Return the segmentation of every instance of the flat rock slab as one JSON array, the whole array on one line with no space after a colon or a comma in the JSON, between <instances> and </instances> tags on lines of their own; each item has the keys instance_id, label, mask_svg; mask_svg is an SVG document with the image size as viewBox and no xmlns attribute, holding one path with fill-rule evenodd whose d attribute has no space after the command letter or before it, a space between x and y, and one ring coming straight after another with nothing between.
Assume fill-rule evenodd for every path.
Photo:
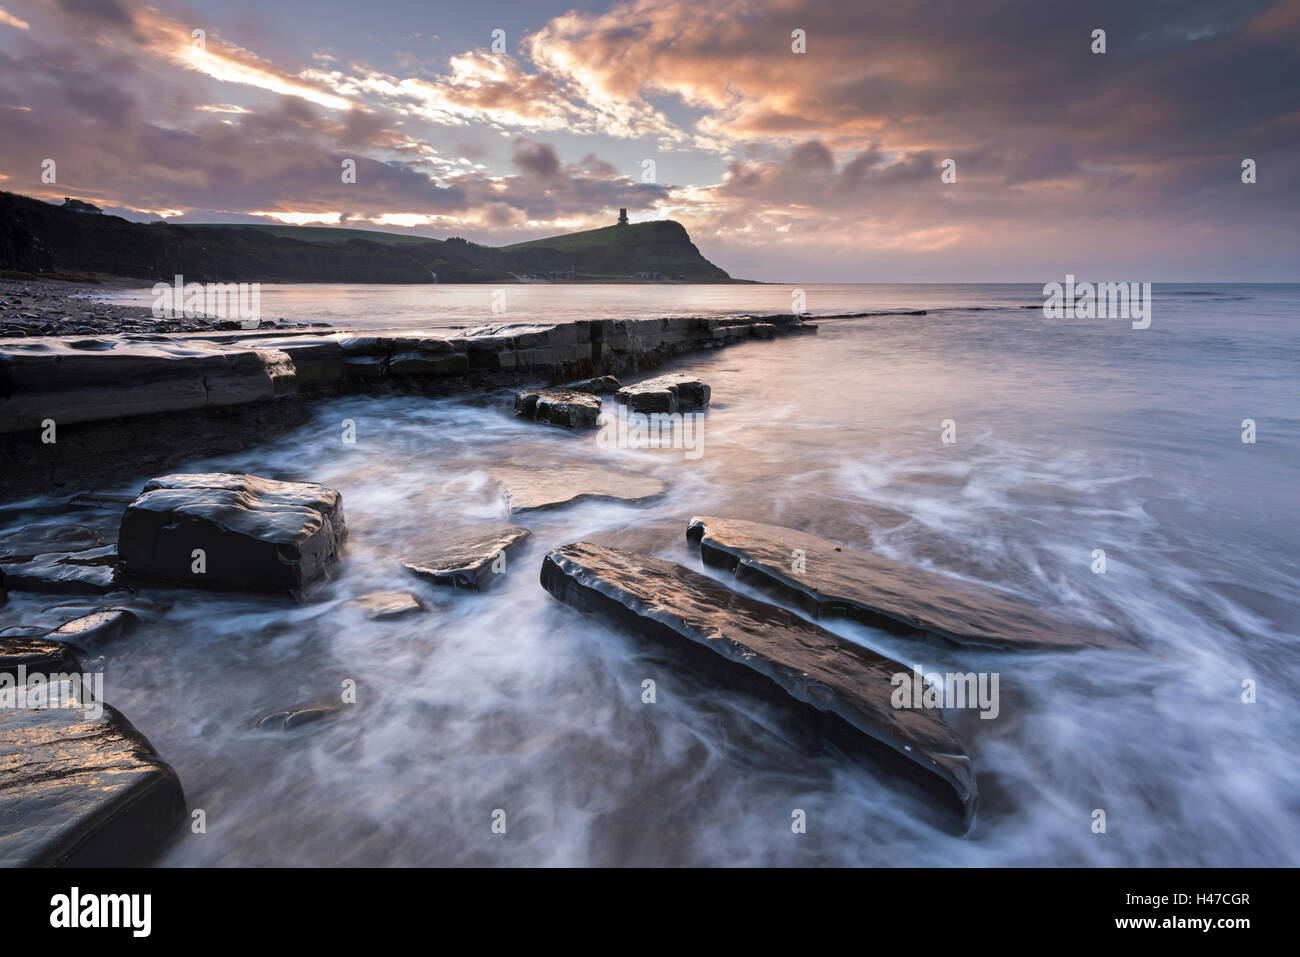
<instances>
[{"instance_id":1,"label":"flat rock slab","mask_svg":"<svg viewBox=\"0 0 1300 957\"><path fill-rule=\"evenodd\" d=\"M133 576L202 585L257 589L300 589L324 575L336 557L345 531L341 493L317 484L275 481L247 474L206 473L168 475L151 480L124 513L117 546L127 572ZM203 550L204 572L196 572L194 550Z\"/></svg>"},{"instance_id":2,"label":"flat rock slab","mask_svg":"<svg viewBox=\"0 0 1300 957\"><path fill-rule=\"evenodd\" d=\"M74 649L62 641L31 635L10 634L0 636L0 673L17 677L20 667L24 668L26 674L40 674L48 676L55 674L80 673L84 670Z\"/></svg>"},{"instance_id":3,"label":"flat rock slab","mask_svg":"<svg viewBox=\"0 0 1300 957\"><path fill-rule=\"evenodd\" d=\"M21 563L30 561L39 555L74 552L99 548L111 543L109 538L101 531L81 524L36 524L26 526L8 534L0 535L0 563Z\"/></svg>"},{"instance_id":4,"label":"flat rock slab","mask_svg":"<svg viewBox=\"0 0 1300 957\"><path fill-rule=\"evenodd\" d=\"M116 710L105 705L98 718L72 706L64 708L0 708L0 866L13 867L122 865L148 863L184 817L185 805L181 784L172 768L160 759L150 743Z\"/></svg>"},{"instance_id":5,"label":"flat rock slab","mask_svg":"<svg viewBox=\"0 0 1300 957\"><path fill-rule=\"evenodd\" d=\"M102 547L67 553L39 554L28 561L3 565L3 580L6 587L16 591L29 591L62 594L104 594L117 588L118 554L115 546L107 545Z\"/></svg>"},{"instance_id":6,"label":"flat rock slab","mask_svg":"<svg viewBox=\"0 0 1300 957\"><path fill-rule=\"evenodd\" d=\"M501 484L510 513L558 507L583 499L608 499L635 503L654 498L666 492L668 486L660 480L643 474L596 465L576 464L535 467L507 465L493 469L493 476Z\"/></svg>"},{"instance_id":7,"label":"flat rock slab","mask_svg":"<svg viewBox=\"0 0 1300 957\"><path fill-rule=\"evenodd\" d=\"M84 647L93 647L107 643L121 637L136 623L136 616L126 609L107 607L69 621L50 632L47 637L56 641L68 642Z\"/></svg>"},{"instance_id":8,"label":"flat rock slab","mask_svg":"<svg viewBox=\"0 0 1300 957\"><path fill-rule=\"evenodd\" d=\"M1123 642L1087 627L1056 622L994 590L844 546L798 530L742 520L697 516L688 523L687 539L699 543L704 564L733 571L737 579L786 600L814 616L847 618L878 627L936 637L955 645L1021 650L1061 650L1088 647L1121 647ZM802 572L792 571L796 550L802 554Z\"/></svg>"},{"instance_id":9,"label":"flat rock slab","mask_svg":"<svg viewBox=\"0 0 1300 957\"><path fill-rule=\"evenodd\" d=\"M515 412L518 416L535 421L559 425L570 428L596 428L601 408L601 401L598 396L578 391L556 390L525 390L517 393L515 399Z\"/></svg>"},{"instance_id":10,"label":"flat rock slab","mask_svg":"<svg viewBox=\"0 0 1300 957\"><path fill-rule=\"evenodd\" d=\"M504 572L506 554L529 535L528 529L518 526L493 525L480 528L448 531L429 536L412 546L410 556L402 560L404 567L416 575L438 584L476 591L487 590L498 574L497 568Z\"/></svg>"},{"instance_id":11,"label":"flat rock slab","mask_svg":"<svg viewBox=\"0 0 1300 957\"><path fill-rule=\"evenodd\" d=\"M946 783L956 796L969 823L977 805L976 777L962 746L937 709L900 709L892 706L893 675L909 673L908 667L845 641L793 613L730 590L713 579L675 563L635 553L579 542L550 551L542 563L541 583L553 596L581 611L595 613L648 638L686 650L707 649L731 666L729 674L766 678L765 686L821 713L834 715L863 735L884 744Z\"/></svg>"},{"instance_id":12,"label":"flat rock slab","mask_svg":"<svg viewBox=\"0 0 1300 957\"><path fill-rule=\"evenodd\" d=\"M399 590L379 590L356 597L351 603L360 609L366 618L373 620L391 620L423 612L424 607L417 597L411 593Z\"/></svg>"},{"instance_id":13,"label":"flat rock slab","mask_svg":"<svg viewBox=\"0 0 1300 957\"><path fill-rule=\"evenodd\" d=\"M616 394L617 400L626 403L632 412L670 414L675 412L697 410L707 407L711 397L711 388L696 377L683 374L668 374L623 387Z\"/></svg>"}]
</instances>

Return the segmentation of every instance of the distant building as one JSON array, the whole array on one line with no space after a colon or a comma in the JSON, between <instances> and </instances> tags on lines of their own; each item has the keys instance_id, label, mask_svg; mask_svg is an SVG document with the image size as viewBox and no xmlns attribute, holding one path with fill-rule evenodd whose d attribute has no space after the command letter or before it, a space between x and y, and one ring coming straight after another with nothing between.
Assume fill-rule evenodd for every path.
<instances>
[{"instance_id":1,"label":"distant building","mask_svg":"<svg viewBox=\"0 0 1300 957\"><path fill-rule=\"evenodd\" d=\"M91 204L73 198L65 197L61 208L76 212L98 214L102 213L101 209Z\"/></svg>"},{"instance_id":2,"label":"distant building","mask_svg":"<svg viewBox=\"0 0 1300 957\"><path fill-rule=\"evenodd\" d=\"M626 208L621 208L618 221L618 225L628 225L627 211Z\"/></svg>"}]
</instances>

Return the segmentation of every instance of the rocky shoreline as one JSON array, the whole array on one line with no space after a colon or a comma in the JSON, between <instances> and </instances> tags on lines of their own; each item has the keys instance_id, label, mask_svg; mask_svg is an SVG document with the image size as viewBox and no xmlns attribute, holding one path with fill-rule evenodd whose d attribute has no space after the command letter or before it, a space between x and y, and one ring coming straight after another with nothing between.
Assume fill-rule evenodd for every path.
<instances>
[{"instance_id":1,"label":"rocky shoreline","mask_svg":"<svg viewBox=\"0 0 1300 957\"><path fill-rule=\"evenodd\" d=\"M109 302L95 296L116 288L135 288L140 284L110 279L92 285L82 282L48 279L0 280L0 339L131 334L179 334L240 330L241 324L235 320L197 317L156 318L150 308ZM328 328L326 323L303 323L280 320L261 320L258 329L286 329Z\"/></svg>"},{"instance_id":2,"label":"rocky shoreline","mask_svg":"<svg viewBox=\"0 0 1300 957\"><path fill-rule=\"evenodd\" d=\"M227 443L252 446L304 416L313 402L338 395L400 393L435 396L514 387L513 412L540 428L591 429L604 408L640 416L706 415L714 390L700 378L680 373L647 374L672 357L740 342L814 332L799 316L490 325L455 334L362 335L332 331L15 338L0 345L0 442L8 499L76 482L67 504L79 517L0 531L0 608L10 592L81 597L0 621L0 693L26 703L0 709L0 768L13 771L0 786L0 865L105 864L156 860L187 816L182 781L146 739L92 687L72 679L129 635L163 588L277 594L308 605L348 565L343 495L326 485L246 474L161 471L131 495L86 492L97 469L120 478L161 457L179 461ZM532 575L555 600L625 636L653 644L681 667L774 702L809 729L810 738L866 755L883 779L924 790L955 834L969 833L979 809L978 769L939 704L899 705L897 686L909 666L826 629L819 619L846 618L916 638L1000 653L1123 649L1125 642L1020 606L1014 598L793 529L730 517L696 516L675 531L710 575L649 552L550 537L539 570L517 568L511 556L545 526L536 515L592 499L634 504L670 494L670 482L593 459L560 464L495 460L487 470L509 522L446 517L394 548L393 565L417 587L457 590L474 603L492 603L491 587L506 575ZM346 712L348 701L312 701L264 712L250 723L257 730L288 735ZM418 594L390 588L350 596L355 613L376 622L433 614ZM33 705L31 676L54 675Z\"/></svg>"}]
</instances>

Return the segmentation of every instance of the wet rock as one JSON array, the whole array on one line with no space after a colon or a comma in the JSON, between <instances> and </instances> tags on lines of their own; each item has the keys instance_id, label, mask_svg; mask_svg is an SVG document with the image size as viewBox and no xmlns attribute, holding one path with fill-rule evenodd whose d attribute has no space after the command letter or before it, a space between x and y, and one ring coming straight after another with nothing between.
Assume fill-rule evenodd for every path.
<instances>
[{"instance_id":1,"label":"wet rock","mask_svg":"<svg viewBox=\"0 0 1300 957\"><path fill-rule=\"evenodd\" d=\"M116 608L107 608L76 618L61 625L49 633L48 638L55 640L69 642L84 647L93 647L110 642L120 637L133 627L136 621L136 616L126 609Z\"/></svg>"},{"instance_id":2,"label":"wet rock","mask_svg":"<svg viewBox=\"0 0 1300 957\"><path fill-rule=\"evenodd\" d=\"M978 802L975 775L962 746L938 709L899 709L892 706L893 675L910 673L908 667L844 640L785 610L732 591L716 581L675 563L635 553L580 542L552 550L543 561L541 583L553 596L581 611L594 614L667 647L737 683L830 716L872 740L885 745L948 785L969 823Z\"/></svg>"},{"instance_id":3,"label":"wet rock","mask_svg":"<svg viewBox=\"0 0 1300 957\"><path fill-rule=\"evenodd\" d=\"M257 730L276 732L286 732L338 714L341 709L336 705L311 705L270 713L259 718L256 722Z\"/></svg>"},{"instance_id":4,"label":"wet rock","mask_svg":"<svg viewBox=\"0 0 1300 957\"><path fill-rule=\"evenodd\" d=\"M1056 650L1089 647L1118 647L1123 642L1088 627L1059 623L996 591L865 552L857 551L798 530L735 519L693 517L688 526L687 539L699 543L704 564L733 571L738 580L779 597L814 616L850 618L877 627L935 637L953 644L1017 650ZM792 570L796 549L801 554L800 572Z\"/></svg>"},{"instance_id":5,"label":"wet rock","mask_svg":"<svg viewBox=\"0 0 1300 957\"><path fill-rule=\"evenodd\" d=\"M493 582L498 573L505 568L505 558L510 550L529 536L528 530L522 527L494 525L475 529L468 529L431 536L412 546L409 557L403 559L403 565L410 571L435 583L476 591L486 590Z\"/></svg>"},{"instance_id":6,"label":"wet rock","mask_svg":"<svg viewBox=\"0 0 1300 957\"><path fill-rule=\"evenodd\" d=\"M430 376L447 375L466 372L470 366L467 345L463 340L454 340L437 337L396 337L388 341L392 352L388 367L389 373L396 376Z\"/></svg>"},{"instance_id":7,"label":"wet rock","mask_svg":"<svg viewBox=\"0 0 1300 957\"><path fill-rule=\"evenodd\" d=\"M0 536L0 563L18 563L31 561L38 555L75 552L98 548L110 543L110 539L101 531L84 525L52 524L33 524Z\"/></svg>"},{"instance_id":8,"label":"wet rock","mask_svg":"<svg viewBox=\"0 0 1300 957\"><path fill-rule=\"evenodd\" d=\"M25 673L48 675L73 672L80 673L84 670L75 650L64 642L45 637L6 633L0 635L0 673L16 677L20 667L25 668Z\"/></svg>"},{"instance_id":9,"label":"wet rock","mask_svg":"<svg viewBox=\"0 0 1300 957\"><path fill-rule=\"evenodd\" d=\"M67 553L40 554L25 562L4 565L3 573L6 586L12 590L67 594L104 594L118 587L118 554L115 546L107 545L99 548Z\"/></svg>"},{"instance_id":10,"label":"wet rock","mask_svg":"<svg viewBox=\"0 0 1300 957\"><path fill-rule=\"evenodd\" d=\"M100 510L119 513L124 512L135 498L133 494L92 490L92 491L77 494L70 499L67 505L68 510L89 510L96 511Z\"/></svg>"},{"instance_id":11,"label":"wet rock","mask_svg":"<svg viewBox=\"0 0 1300 957\"><path fill-rule=\"evenodd\" d=\"M417 597L411 593L399 590L378 590L354 598L351 603L361 609L366 618L373 620L391 620L426 611Z\"/></svg>"},{"instance_id":12,"label":"wet rock","mask_svg":"<svg viewBox=\"0 0 1300 957\"><path fill-rule=\"evenodd\" d=\"M616 394L622 387L618 379L611 375L606 375L595 378L584 380L567 385L562 388L572 391L594 394Z\"/></svg>"},{"instance_id":13,"label":"wet rock","mask_svg":"<svg viewBox=\"0 0 1300 957\"><path fill-rule=\"evenodd\" d=\"M13 341L0 348L0 381L6 382L6 395L0 403L0 432L39 429L46 418L67 424L158 413L216 408L273 399L296 391L296 372L291 358L281 350L257 349L204 339L174 340L160 337L110 337L72 341L46 339Z\"/></svg>"},{"instance_id":14,"label":"wet rock","mask_svg":"<svg viewBox=\"0 0 1300 957\"><path fill-rule=\"evenodd\" d=\"M337 555L345 529L340 493L317 484L276 481L245 474L207 473L169 475L151 480L123 515L118 548L127 573L135 577L181 581L197 585L263 589L300 589L326 574ZM195 550L202 550L203 571L197 571Z\"/></svg>"},{"instance_id":15,"label":"wet rock","mask_svg":"<svg viewBox=\"0 0 1300 957\"><path fill-rule=\"evenodd\" d=\"M554 424L572 428L595 428L601 409L601 401L597 396L579 391L551 390L529 390L516 393L515 404L516 415L536 421Z\"/></svg>"},{"instance_id":16,"label":"wet rock","mask_svg":"<svg viewBox=\"0 0 1300 957\"><path fill-rule=\"evenodd\" d=\"M343 353L337 339L325 336L304 335L300 336L261 338L249 343L254 349L279 351L290 358L296 371L297 385L303 387L331 384L339 379L343 371Z\"/></svg>"},{"instance_id":17,"label":"wet rock","mask_svg":"<svg viewBox=\"0 0 1300 957\"><path fill-rule=\"evenodd\" d=\"M609 499L635 503L657 497L668 489L664 482L650 476L593 464L574 464L570 465L540 465L536 466L504 465L493 470L493 476L502 485L506 501L512 513L563 506L583 499Z\"/></svg>"},{"instance_id":18,"label":"wet rock","mask_svg":"<svg viewBox=\"0 0 1300 957\"><path fill-rule=\"evenodd\" d=\"M148 863L184 818L185 804L181 785L173 769L161 760L149 742L117 710L105 705L97 718L68 698L58 708L0 708L0 844L0 866L14 867L130 865Z\"/></svg>"},{"instance_id":19,"label":"wet rock","mask_svg":"<svg viewBox=\"0 0 1300 957\"><path fill-rule=\"evenodd\" d=\"M615 394L618 401L626 403L631 411L645 413L670 413L702 409L708 406L711 396L711 389L707 384L692 376L681 374L668 374L623 387Z\"/></svg>"}]
</instances>

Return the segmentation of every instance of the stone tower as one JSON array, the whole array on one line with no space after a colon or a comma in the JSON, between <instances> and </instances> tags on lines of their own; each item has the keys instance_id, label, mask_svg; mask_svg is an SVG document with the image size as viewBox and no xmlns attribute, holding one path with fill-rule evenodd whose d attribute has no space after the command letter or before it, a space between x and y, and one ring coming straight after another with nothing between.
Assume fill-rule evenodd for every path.
<instances>
[{"instance_id":1,"label":"stone tower","mask_svg":"<svg viewBox=\"0 0 1300 957\"><path fill-rule=\"evenodd\" d=\"M621 208L618 221L618 225L627 225L628 223L627 212L626 208Z\"/></svg>"}]
</instances>

